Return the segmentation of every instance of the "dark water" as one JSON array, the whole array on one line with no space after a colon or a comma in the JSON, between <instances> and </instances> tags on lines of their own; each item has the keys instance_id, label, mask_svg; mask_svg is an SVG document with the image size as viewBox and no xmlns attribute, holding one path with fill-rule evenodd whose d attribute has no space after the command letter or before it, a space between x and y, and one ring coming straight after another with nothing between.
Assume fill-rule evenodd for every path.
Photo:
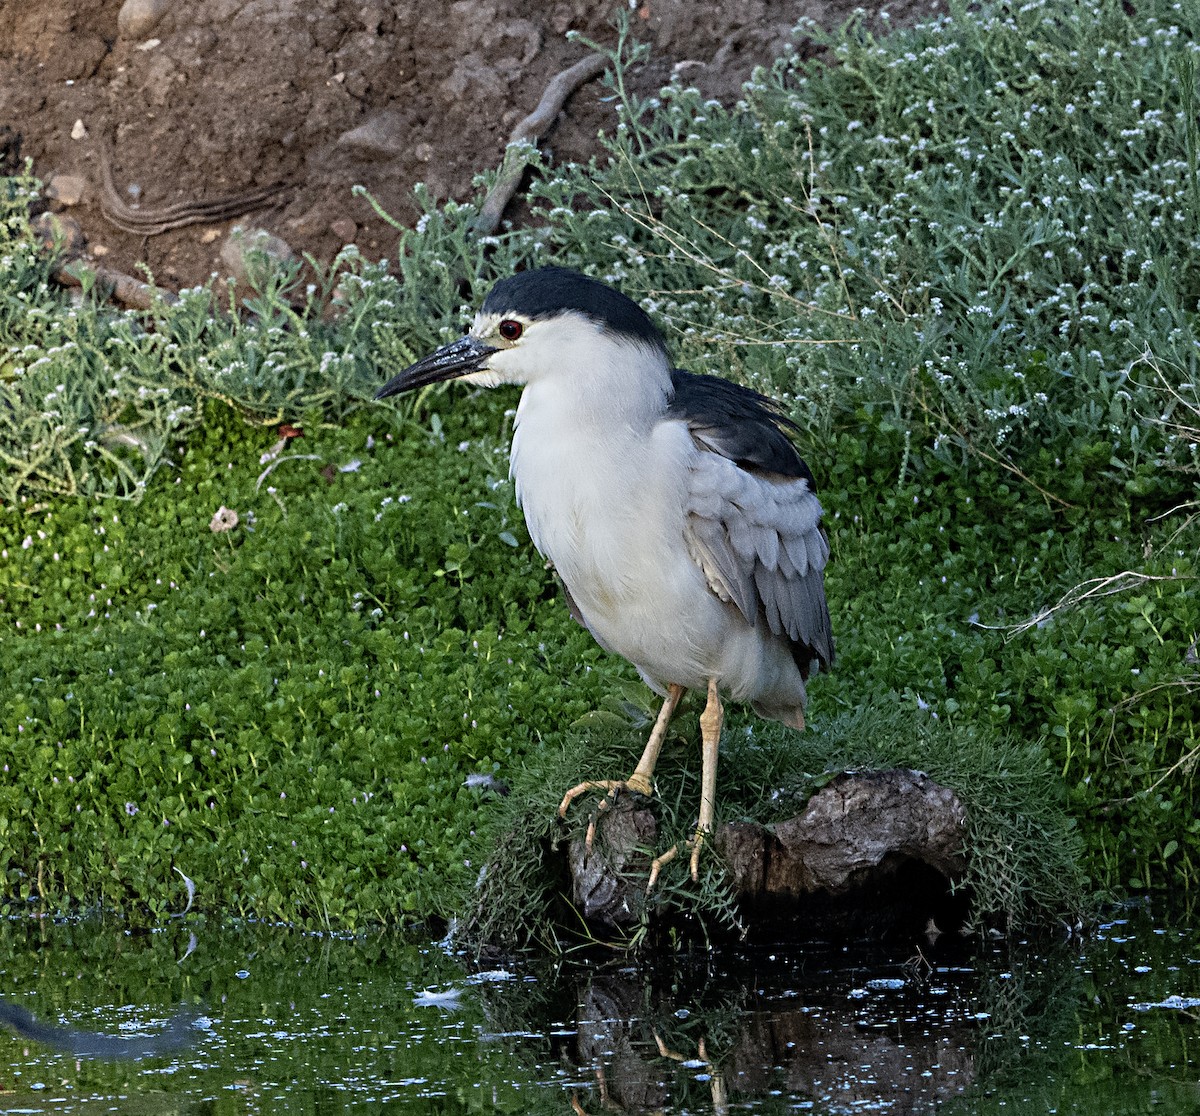
<instances>
[{"instance_id":1,"label":"dark water","mask_svg":"<svg viewBox=\"0 0 1200 1116\"><path fill-rule=\"evenodd\" d=\"M322 1113L398 1111L441 1113L754 1112L1200 1112L1200 946L1191 914L1133 907L1111 916L1092 936L1076 941L911 944L894 948L830 945L692 957L650 969L599 958L553 966L531 963L475 972L438 947L387 937L346 941L258 928L231 931L179 924L137 937L103 923L62 925L24 918L0 922L0 1003L24 1035L0 1030L0 1113Z\"/></svg>"}]
</instances>

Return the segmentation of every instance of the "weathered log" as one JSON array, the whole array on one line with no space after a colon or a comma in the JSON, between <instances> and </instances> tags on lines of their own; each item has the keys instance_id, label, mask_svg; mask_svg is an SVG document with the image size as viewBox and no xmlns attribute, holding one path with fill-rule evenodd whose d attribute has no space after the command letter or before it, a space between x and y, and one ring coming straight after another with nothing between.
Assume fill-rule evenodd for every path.
<instances>
[{"instance_id":1,"label":"weathered log","mask_svg":"<svg viewBox=\"0 0 1200 1116\"><path fill-rule=\"evenodd\" d=\"M842 773L810 797L797 815L769 826L743 820L718 826L712 843L748 920L796 920L798 932L819 932L834 923L840 926L871 924L884 930L890 921L925 922L966 873L963 844L966 810L954 792L915 770ZM568 858L575 904L587 920L599 926L618 929L636 925L641 916L657 826L650 800L627 794L599 818L596 839L589 853L581 836L569 843Z\"/></svg>"}]
</instances>

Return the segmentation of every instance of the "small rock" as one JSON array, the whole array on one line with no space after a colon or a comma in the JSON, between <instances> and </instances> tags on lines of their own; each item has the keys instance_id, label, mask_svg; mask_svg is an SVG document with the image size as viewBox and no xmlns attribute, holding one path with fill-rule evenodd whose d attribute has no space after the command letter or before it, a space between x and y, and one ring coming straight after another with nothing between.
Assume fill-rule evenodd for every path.
<instances>
[{"instance_id":1,"label":"small rock","mask_svg":"<svg viewBox=\"0 0 1200 1116\"><path fill-rule=\"evenodd\" d=\"M336 49L342 37L343 27L341 20L331 13L308 14L307 19L311 21L308 29L317 47L327 54L332 54Z\"/></svg>"},{"instance_id":2,"label":"small rock","mask_svg":"<svg viewBox=\"0 0 1200 1116\"><path fill-rule=\"evenodd\" d=\"M499 53L497 48L502 44L512 44L518 47L520 54L517 64L519 68L526 69L542 50L543 40L542 32L535 22L522 18L504 21L492 20L487 26L483 41L485 49L494 56Z\"/></svg>"},{"instance_id":3,"label":"small rock","mask_svg":"<svg viewBox=\"0 0 1200 1116\"><path fill-rule=\"evenodd\" d=\"M331 222L330 229L343 245L352 244L357 234L357 225L353 219L342 217Z\"/></svg>"},{"instance_id":4,"label":"small rock","mask_svg":"<svg viewBox=\"0 0 1200 1116\"><path fill-rule=\"evenodd\" d=\"M109 53L109 47L101 36L90 33L77 25L84 21L77 18L69 39L69 49L50 49L45 52L44 62L39 63L39 80L55 83L80 81L94 76L100 65ZM5 13L0 22L5 27L4 40L19 44L23 36L14 25L14 17Z\"/></svg>"},{"instance_id":5,"label":"small rock","mask_svg":"<svg viewBox=\"0 0 1200 1116\"><path fill-rule=\"evenodd\" d=\"M200 239L201 243L210 244L214 242L221 235L219 229L215 228L211 228L206 230L201 234Z\"/></svg>"},{"instance_id":6,"label":"small rock","mask_svg":"<svg viewBox=\"0 0 1200 1116\"><path fill-rule=\"evenodd\" d=\"M145 39L172 6L173 0L125 0L120 9L117 20L118 33L125 39Z\"/></svg>"},{"instance_id":7,"label":"small rock","mask_svg":"<svg viewBox=\"0 0 1200 1116\"><path fill-rule=\"evenodd\" d=\"M155 38L150 38L139 44L135 49L141 52L147 52L161 45L161 39Z\"/></svg>"},{"instance_id":8,"label":"small rock","mask_svg":"<svg viewBox=\"0 0 1200 1116\"><path fill-rule=\"evenodd\" d=\"M100 244L96 244L91 247L91 253L98 258L103 257L109 254L110 250L107 246Z\"/></svg>"},{"instance_id":9,"label":"small rock","mask_svg":"<svg viewBox=\"0 0 1200 1116\"><path fill-rule=\"evenodd\" d=\"M87 180L81 176L70 174L54 174L47 184L46 193L49 198L67 207L78 205L82 200L87 188Z\"/></svg>"},{"instance_id":10,"label":"small rock","mask_svg":"<svg viewBox=\"0 0 1200 1116\"><path fill-rule=\"evenodd\" d=\"M166 105L170 99L173 85L177 75L177 69L172 59L164 54L156 55L147 68L142 92L144 97L157 106Z\"/></svg>"},{"instance_id":11,"label":"small rock","mask_svg":"<svg viewBox=\"0 0 1200 1116\"><path fill-rule=\"evenodd\" d=\"M377 4L366 4L357 15L365 31L370 34L378 34L380 25L383 20L383 13L382 6Z\"/></svg>"},{"instance_id":12,"label":"small rock","mask_svg":"<svg viewBox=\"0 0 1200 1116\"><path fill-rule=\"evenodd\" d=\"M35 217L31 223L32 231L39 242L47 248L56 248L69 257L77 256L84 250L86 239L78 222L72 218L61 214L46 212Z\"/></svg>"},{"instance_id":13,"label":"small rock","mask_svg":"<svg viewBox=\"0 0 1200 1116\"><path fill-rule=\"evenodd\" d=\"M337 146L368 158L390 158L403 153L407 148L405 133L407 129L404 119L396 112L384 111L374 115L362 124L342 134L336 142Z\"/></svg>"},{"instance_id":14,"label":"small rock","mask_svg":"<svg viewBox=\"0 0 1200 1116\"><path fill-rule=\"evenodd\" d=\"M450 75L436 86L443 96L453 101L461 101L471 97L481 103L486 102L501 104L507 101L509 84L519 69L516 59L506 58L499 59L474 51L458 57Z\"/></svg>"},{"instance_id":15,"label":"small rock","mask_svg":"<svg viewBox=\"0 0 1200 1116\"><path fill-rule=\"evenodd\" d=\"M420 162L430 162L434 154L434 150L431 144L427 142L422 142L417 144L413 150L414 155Z\"/></svg>"},{"instance_id":16,"label":"small rock","mask_svg":"<svg viewBox=\"0 0 1200 1116\"><path fill-rule=\"evenodd\" d=\"M77 118L73 126L70 134L72 139L77 141L87 138L88 132L82 120Z\"/></svg>"},{"instance_id":17,"label":"small rock","mask_svg":"<svg viewBox=\"0 0 1200 1116\"><path fill-rule=\"evenodd\" d=\"M365 98L370 89L370 82L366 75L360 70L354 70L346 73L343 85L347 92L352 96L361 100Z\"/></svg>"},{"instance_id":18,"label":"small rock","mask_svg":"<svg viewBox=\"0 0 1200 1116\"><path fill-rule=\"evenodd\" d=\"M328 209L319 201L298 217L289 219L285 223L285 227L289 234L302 239L321 236L330 230L330 217Z\"/></svg>"},{"instance_id":19,"label":"small rock","mask_svg":"<svg viewBox=\"0 0 1200 1116\"><path fill-rule=\"evenodd\" d=\"M295 260L295 256L291 248L285 241L264 229L234 226L220 251L220 260L226 267L230 275L239 282L246 282L259 289L272 270Z\"/></svg>"}]
</instances>

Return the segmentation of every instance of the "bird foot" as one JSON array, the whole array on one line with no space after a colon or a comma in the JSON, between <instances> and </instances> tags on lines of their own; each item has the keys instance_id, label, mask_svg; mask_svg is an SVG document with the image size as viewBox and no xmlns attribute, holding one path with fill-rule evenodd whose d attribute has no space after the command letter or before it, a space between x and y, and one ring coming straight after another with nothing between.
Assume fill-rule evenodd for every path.
<instances>
[{"instance_id":1,"label":"bird foot","mask_svg":"<svg viewBox=\"0 0 1200 1116\"><path fill-rule=\"evenodd\" d=\"M653 1031L653 1037L660 1056L674 1061L683 1062L689 1060L689 1056L667 1047L664 1041L657 1031ZM711 1060L707 1052L705 1038L701 1037L698 1041L697 1054L698 1059L707 1065L711 1065Z\"/></svg>"},{"instance_id":2,"label":"bird foot","mask_svg":"<svg viewBox=\"0 0 1200 1116\"><path fill-rule=\"evenodd\" d=\"M651 862L651 867L646 889L648 894L655 888L662 868L676 858L681 848L691 849L690 872L693 882L698 882L700 854L706 842L708 831L699 827L691 839L676 844Z\"/></svg>"},{"instance_id":3,"label":"bird foot","mask_svg":"<svg viewBox=\"0 0 1200 1116\"><path fill-rule=\"evenodd\" d=\"M598 803L590 819L585 839L585 851L590 854L593 845L599 817L614 805L621 791L630 791L649 797L653 797L653 791L648 780L641 778L636 774L625 780L590 780L579 783L567 791L558 809L559 818L565 818L567 811L574 800L587 792L595 790L608 792Z\"/></svg>"}]
</instances>

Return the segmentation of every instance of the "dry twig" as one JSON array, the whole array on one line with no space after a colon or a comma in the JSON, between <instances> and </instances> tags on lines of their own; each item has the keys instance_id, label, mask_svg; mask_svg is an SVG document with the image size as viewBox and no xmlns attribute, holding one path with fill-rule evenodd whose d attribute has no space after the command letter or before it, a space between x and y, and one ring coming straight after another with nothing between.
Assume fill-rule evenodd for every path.
<instances>
[{"instance_id":1,"label":"dry twig","mask_svg":"<svg viewBox=\"0 0 1200 1116\"><path fill-rule=\"evenodd\" d=\"M1078 605L1084 602L1132 590L1149 583L1182 580L1178 575L1153 575L1127 570L1110 576L1089 579L1070 589L1059 601L1026 620L1012 625L989 625L976 622L974 626L984 629L1004 632L1006 642L1046 622L1056 613Z\"/></svg>"}]
</instances>

